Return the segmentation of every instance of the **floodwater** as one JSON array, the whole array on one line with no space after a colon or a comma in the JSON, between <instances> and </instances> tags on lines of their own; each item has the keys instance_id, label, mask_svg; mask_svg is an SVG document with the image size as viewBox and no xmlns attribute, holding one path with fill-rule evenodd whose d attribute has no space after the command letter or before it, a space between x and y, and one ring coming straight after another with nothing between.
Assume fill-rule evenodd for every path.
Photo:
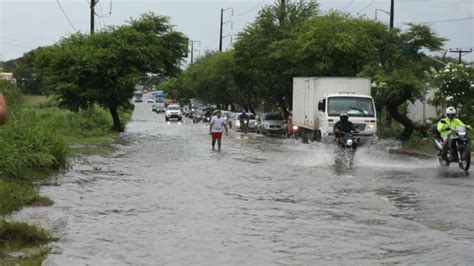
<instances>
[{"instance_id":1,"label":"floodwater","mask_svg":"<svg viewBox=\"0 0 474 266\"><path fill-rule=\"evenodd\" d=\"M462 175L455 167L447 172L441 172L434 160L423 160L394 156L374 147L362 149L357 153L354 170L341 170L333 165L332 147L322 144L302 144L296 140L262 136L251 133L245 137L231 129L229 136L223 138L223 149L221 153L211 152L207 124L165 122L164 115L151 113L151 104L138 104L126 131L114 145L109 155L76 158L72 170L57 177L59 186L42 187L42 193L56 201L53 207L27 208L17 214L16 218L39 223L59 238L43 265L298 265L333 264L399 264L460 265L474 264L474 177Z\"/></svg>"}]
</instances>

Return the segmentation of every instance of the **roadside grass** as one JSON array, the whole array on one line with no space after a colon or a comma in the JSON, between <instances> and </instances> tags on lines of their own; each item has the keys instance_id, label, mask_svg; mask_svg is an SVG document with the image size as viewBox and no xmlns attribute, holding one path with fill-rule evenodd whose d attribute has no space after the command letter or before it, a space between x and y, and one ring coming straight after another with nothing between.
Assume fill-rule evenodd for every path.
<instances>
[{"instance_id":1,"label":"roadside grass","mask_svg":"<svg viewBox=\"0 0 474 266\"><path fill-rule=\"evenodd\" d=\"M24 101L23 105L26 107L41 107L49 104L50 103L50 99L46 96L42 95L24 95L23 97Z\"/></svg>"},{"instance_id":2,"label":"roadside grass","mask_svg":"<svg viewBox=\"0 0 474 266\"><path fill-rule=\"evenodd\" d=\"M0 217L11 213L18 210L22 207L26 205L31 205L40 198L38 191L34 186L32 182L24 180L0 179L0 198L2 199L0 202ZM0 235L1 238L1 232Z\"/></svg>"},{"instance_id":3,"label":"roadside grass","mask_svg":"<svg viewBox=\"0 0 474 266\"><path fill-rule=\"evenodd\" d=\"M0 219L0 257L4 257L8 253L12 251L42 245L54 240L49 234L49 233L42 229L37 226L21 222L8 221L4 219Z\"/></svg>"},{"instance_id":4,"label":"roadside grass","mask_svg":"<svg viewBox=\"0 0 474 266\"><path fill-rule=\"evenodd\" d=\"M54 204L53 200L39 195L39 186L50 183L50 176L58 171L68 169L72 154L106 154L110 143L116 139L118 133L112 131L112 120L109 112L102 108L96 107L87 111L74 112L59 108L54 100L43 96L23 96L16 87L9 83L0 81L0 90L6 97L9 107L9 120L7 124L0 127L0 265L40 265L50 249L46 247L37 247L53 240L47 232L34 225L6 220L7 216L25 206L48 206ZM11 258L5 255L32 246L36 251L27 258ZM131 111L121 110L121 120L125 125L131 118Z\"/></svg>"}]
</instances>

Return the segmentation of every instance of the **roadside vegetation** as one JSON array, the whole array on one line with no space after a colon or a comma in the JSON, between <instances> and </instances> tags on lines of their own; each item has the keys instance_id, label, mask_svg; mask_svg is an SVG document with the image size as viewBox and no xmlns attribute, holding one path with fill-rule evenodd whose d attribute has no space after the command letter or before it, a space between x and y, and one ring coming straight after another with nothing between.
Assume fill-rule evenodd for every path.
<instances>
[{"instance_id":1,"label":"roadside vegetation","mask_svg":"<svg viewBox=\"0 0 474 266\"><path fill-rule=\"evenodd\" d=\"M183 34L174 30L167 17L147 13L136 19L132 19L122 26L108 27L93 35L77 33L65 37L56 44L32 50L14 62L12 71L17 81L16 85L5 81L0 81L0 91L5 95L9 108L9 122L0 129L0 264L18 264L17 260L11 261L4 257L8 253L15 250L41 245L51 241L51 237L43 230L35 226L9 220L9 215L25 206L44 206L53 204L53 201L39 195L39 185L48 184L51 174L67 170L70 165L72 156L79 154L105 154L108 145L117 137L131 117L132 106L130 100L141 75L152 71L156 77L163 78L178 74L187 48L188 40ZM39 264L49 250L40 248L39 253L23 263Z\"/></svg>"},{"instance_id":2,"label":"roadside vegetation","mask_svg":"<svg viewBox=\"0 0 474 266\"><path fill-rule=\"evenodd\" d=\"M105 153L108 143L112 142L119 134L112 130L113 122L109 112L99 107L74 112L58 107L55 101L44 96L27 96L23 97L15 86L4 81L0 81L0 91L6 96L9 107L9 120L7 124L0 127L0 251L0 262L5 254L14 250L37 246L48 242L52 239L46 232L36 226L7 220L7 216L25 206L50 206L54 201L39 194L39 186L49 182L49 176L55 172L68 169L71 156L80 153ZM131 110L123 110L120 115L125 123L131 118ZM41 262L41 257L45 255L41 252L37 261ZM80 144L80 147L71 146Z\"/></svg>"}]
</instances>

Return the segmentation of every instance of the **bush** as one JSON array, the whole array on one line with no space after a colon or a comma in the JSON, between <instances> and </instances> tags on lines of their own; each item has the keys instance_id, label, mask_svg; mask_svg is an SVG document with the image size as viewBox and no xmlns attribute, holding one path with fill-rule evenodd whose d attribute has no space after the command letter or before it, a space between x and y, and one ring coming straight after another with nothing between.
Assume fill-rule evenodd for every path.
<instances>
[{"instance_id":1,"label":"bush","mask_svg":"<svg viewBox=\"0 0 474 266\"><path fill-rule=\"evenodd\" d=\"M36 226L24 223L18 222L11 222L0 219L0 250L10 247L11 248L17 248L30 247L39 245L44 244L52 240L48 233L44 230Z\"/></svg>"},{"instance_id":2,"label":"bush","mask_svg":"<svg viewBox=\"0 0 474 266\"><path fill-rule=\"evenodd\" d=\"M19 210L22 206L27 205L31 205L39 198L39 194L37 189L33 186L31 182L26 181L14 180L4 180L0 179L0 198L2 199L0 202L0 216L9 214L14 211Z\"/></svg>"},{"instance_id":3,"label":"bush","mask_svg":"<svg viewBox=\"0 0 474 266\"><path fill-rule=\"evenodd\" d=\"M26 111L12 111L10 122L4 127L0 128L0 154L3 154L0 158L0 177L5 177L20 176L25 169L37 170L42 169L62 169L68 167L68 162L69 150L67 146L57 133L37 119L37 117Z\"/></svg>"},{"instance_id":4,"label":"bush","mask_svg":"<svg viewBox=\"0 0 474 266\"><path fill-rule=\"evenodd\" d=\"M15 106L21 104L23 101L23 97L20 91L16 86L9 82L4 80L0 80L0 91L5 97L8 105L11 106Z\"/></svg>"}]
</instances>

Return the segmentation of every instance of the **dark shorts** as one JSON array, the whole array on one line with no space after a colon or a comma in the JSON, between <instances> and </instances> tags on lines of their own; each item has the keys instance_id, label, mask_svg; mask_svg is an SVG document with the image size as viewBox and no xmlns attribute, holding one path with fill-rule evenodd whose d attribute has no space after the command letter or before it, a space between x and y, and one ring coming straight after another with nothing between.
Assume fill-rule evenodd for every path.
<instances>
[{"instance_id":1,"label":"dark shorts","mask_svg":"<svg viewBox=\"0 0 474 266\"><path fill-rule=\"evenodd\" d=\"M220 140L222 136L222 132L212 132L212 140Z\"/></svg>"}]
</instances>

